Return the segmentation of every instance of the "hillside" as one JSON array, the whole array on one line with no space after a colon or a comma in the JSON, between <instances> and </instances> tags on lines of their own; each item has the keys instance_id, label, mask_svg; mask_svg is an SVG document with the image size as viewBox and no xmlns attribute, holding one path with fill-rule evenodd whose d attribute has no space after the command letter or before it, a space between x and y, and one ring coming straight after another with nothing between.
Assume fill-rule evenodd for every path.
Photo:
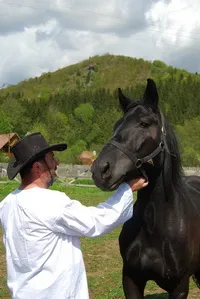
<instances>
[{"instance_id":1,"label":"hillside","mask_svg":"<svg viewBox=\"0 0 200 299\"><path fill-rule=\"evenodd\" d=\"M159 107L176 130L180 142L184 166L200 166L200 160L200 87L200 76L180 69L173 68L158 60L152 62L121 56L108 55L96 56L51 73L47 73L37 78L28 79L16 85L0 90L0 134L12 132L17 132L21 138L28 132L35 132L40 131L50 143L68 142L68 151L59 154L60 160L65 163L77 163L77 157L83 151L87 150L99 152L103 145L109 140L113 133L113 126L122 114L118 99L117 87L121 87L127 97L140 99L143 95L147 77L153 78L156 82L159 94ZM5 158L0 156L0 161Z\"/></svg>"},{"instance_id":2,"label":"hillside","mask_svg":"<svg viewBox=\"0 0 200 299\"><path fill-rule=\"evenodd\" d=\"M170 77L173 74L182 74L183 77L187 77L190 73L185 71L168 66L163 62L156 60L153 62L146 61L142 59L138 59L124 56L118 56L106 54L101 56L95 56L76 64L65 67L54 72L49 72L37 77L25 80L16 85L10 86L7 88L0 90L0 95L10 93L20 92L25 98L34 98L38 97L43 98L48 98L49 94L62 93L71 89L77 89L81 90L86 89L94 89L103 88L113 90L119 87L124 87L135 86L139 83L144 82L149 76L155 79L162 79Z\"/></svg>"}]
</instances>

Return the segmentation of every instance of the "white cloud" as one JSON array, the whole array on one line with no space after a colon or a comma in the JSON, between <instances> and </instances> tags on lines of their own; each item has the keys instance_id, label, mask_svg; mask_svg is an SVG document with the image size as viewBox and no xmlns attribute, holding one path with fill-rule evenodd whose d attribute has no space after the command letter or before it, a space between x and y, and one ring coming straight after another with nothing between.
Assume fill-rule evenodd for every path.
<instances>
[{"instance_id":1,"label":"white cloud","mask_svg":"<svg viewBox=\"0 0 200 299\"><path fill-rule=\"evenodd\" d=\"M168 63L181 68L185 68L192 72L200 71L200 64L197 58L200 46L200 18L199 20L200 5L198 0L189 1L187 0L173 0L167 4L162 1L156 2L146 14L149 27L152 31L152 35L161 54L161 58Z\"/></svg>"},{"instance_id":2,"label":"white cloud","mask_svg":"<svg viewBox=\"0 0 200 299\"><path fill-rule=\"evenodd\" d=\"M192 42L192 35L195 29L200 25L197 7L197 0L195 5L194 1L192 5L188 5L188 1L175 0L168 4L161 1L153 5L150 11L146 15L150 25L155 31L157 30L160 41L166 42L172 45L179 43L179 46L183 46L188 45L188 43Z\"/></svg>"},{"instance_id":3,"label":"white cloud","mask_svg":"<svg viewBox=\"0 0 200 299\"><path fill-rule=\"evenodd\" d=\"M167 63L193 71L200 71L200 64L197 59L200 46L200 22L198 17L200 6L199 1L179 0L164 1L150 0L83 0L54 0L50 1L44 0L9 0L0 0L0 53L1 57L0 66L0 86L4 83L16 83L25 78L37 76L44 72L52 71L97 54L102 54L107 52L152 60L157 59L163 60Z\"/></svg>"}]
</instances>

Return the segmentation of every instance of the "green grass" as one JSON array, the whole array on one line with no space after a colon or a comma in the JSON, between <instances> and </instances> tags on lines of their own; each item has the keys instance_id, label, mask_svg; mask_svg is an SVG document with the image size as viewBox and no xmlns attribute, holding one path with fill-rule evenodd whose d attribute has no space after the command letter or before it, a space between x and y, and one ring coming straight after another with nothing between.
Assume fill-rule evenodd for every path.
<instances>
[{"instance_id":1,"label":"green grass","mask_svg":"<svg viewBox=\"0 0 200 299\"><path fill-rule=\"evenodd\" d=\"M80 180L80 178L76 180L71 184L81 184L90 185L94 185L94 183L92 179L82 178Z\"/></svg>"},{"instance_id":2,"label":"green grass","mask_svg":"<svg viewBox=\"0 0 200 299\"><path fill-rule=\"evenodd\" d=\"M81 238L82 249L87 273L90 295L90 299L120 299L124 298L121 281L121 273L122 263L118 246L118 237L121 229L120 227L103 237L91 239L87 238ZM70 198L79 200L86 205L96 205L107 198L112 194L108 192L103 192L96 188L86 188L71 186L64 186L59 183L55 183L55 185L51 188L65 192ZM0 299L10 298L8 290L6 286L6 276L5 253L2 241L0 244ZM146 299L167 299L167 296L162 289L158 288L154 282L149 281L145 290ZM10 183L1 184L0 189L0 200L4 198L4 197L19 185L15 182L8 182ZM191 281L190 289L191 287L191 292L196 291L196 286ZM198 291L196 297L191 298L198 298L199 295Z\"/></svg>"}]
</instances>

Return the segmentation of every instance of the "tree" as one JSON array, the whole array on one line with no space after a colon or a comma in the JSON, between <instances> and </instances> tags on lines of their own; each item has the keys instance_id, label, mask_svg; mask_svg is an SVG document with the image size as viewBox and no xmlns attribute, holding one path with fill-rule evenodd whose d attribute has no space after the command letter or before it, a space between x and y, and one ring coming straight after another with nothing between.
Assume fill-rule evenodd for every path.
<instances>
[{"instance_id":1,"label":"tree","mask_svg":"<svg viewBox=\"0 0 200 299\"><path fill-rule=\"evenodd\" d=\"M64 151L58 154L59 159L61 162L68 163L77 164L78 162L78 156L85 150L87 146L85 141L83 140L77 140L77 142L71 146L68 147L67 151Z\"/></svg>"},{"instance_id":2,"label":"tree","mask_svg":"<svg viewBox=\"0 0 200 299\"><path fill-rule=\"evenodd\" d=\"M49 141L50 143L54 143L58 142L58 143L62 142L66 142L67 140L69 129L68 123L68 119L66 115L60 112L53 110L55 109L50 108L46 116L45 122L44 124L49 136Z\"/></svg>"},{"instance_id":3,"label":"tree","mask_svg":"<svg viewBox=\"0 0 200 299\"><path fill-rule=\"evenodd\" d=\"M94 114L94 110L93 106L89 103L83 103L85 104L81 104L76 108L74 110L74 114L77 119L85 124L91 125L92 119Z\"/></svg>"},{"instance_id":4,"label":"tree","mask_svg":"<svg viewBox=\"0 0 200 299\"><path fill-rule=\"evenodd\" d=\"M199 166L200 152L200 140L199 136L200 128L200 117L198 117L191 120L186 120L183 126L176 126L176 131L180 141L182 156L183 165L186 166Z\"/></svg>"},{"instance_id":5,"label":"tree","mask_svg":"<svg viewBox=\"0 0 200 299\"><path fill-rule=\"evenodd\" d=\"M73 129L77 140L78 139L82 139L86 141L84 142L87 142L88 149L90 147L90 143L96 138L99 132L99 130L98 126L94 123L93 122L94 110L93 106L89 103L83 103L85 104L81 104L74 110L74 114L75 120L71 120L74 124Z\"/></svg>"},{"instance_id":6,"label":"tree","mask_svg":"<svg viewBox=\"0 0 200 299\"><path fill-rule=\"evenodd\" d=\"M13 127L11 123L11 121L4 111L1 108L0 110L0 134L4 134L11 133L13 129Z\"/></svg>"},{"instance_id":7,"label":"tree","mask_svg":"<svg viewBox=\"0 0 200 299\"><path fill-rule=\"evenodd\" d=\"M189 167L199 167L200 165L200 155L198 155L198 153L191 147L187 147L183 149L185 150L184 151L182 155L182 161L184 166Z\"/></svg>"},{"instance_id":8,"label":"tree","mask_svg":"<svg viewBox=\"0 0 200 299\"><path fill-rule=\"evenodd\" d=\"M24 135L30 128L29 124L29 120L25 114L25 110L19 100L10 97L6 102L5 100L1 107L3 111L4 111L8 118L11 126L12 126L12 129L20 135Z\"/></svg>"},{"instance_id":9,"label":"tree","mask_svg":"<svg viewBox=\"0 0 200 299\"><path fill-rule=\"evenodd\" d=\"M51 140L50 139L50 135L47 129L46 125L40 122L36 122L38 123L35 123L31 131L31 133L39 132L44 136L47 141Z\"/></svg>"}]
</instances>

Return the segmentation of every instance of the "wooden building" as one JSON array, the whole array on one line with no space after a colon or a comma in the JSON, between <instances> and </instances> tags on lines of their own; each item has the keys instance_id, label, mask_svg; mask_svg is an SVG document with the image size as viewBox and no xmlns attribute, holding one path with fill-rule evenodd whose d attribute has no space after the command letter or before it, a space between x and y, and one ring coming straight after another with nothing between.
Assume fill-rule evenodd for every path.
<instances>
[{"instance_id":1,"label":"wooden building","mask_svg":"<svg viewBox=\"0 0 200 299\"><path fill-rule=\"evenodd\" d=\"M10 133L6 134L0 134L0 151L1 151L8 154L10 157L10 149L14 144L20 140L20 138L18 134L16 133Z\"/></svg>"}]
</instances>

